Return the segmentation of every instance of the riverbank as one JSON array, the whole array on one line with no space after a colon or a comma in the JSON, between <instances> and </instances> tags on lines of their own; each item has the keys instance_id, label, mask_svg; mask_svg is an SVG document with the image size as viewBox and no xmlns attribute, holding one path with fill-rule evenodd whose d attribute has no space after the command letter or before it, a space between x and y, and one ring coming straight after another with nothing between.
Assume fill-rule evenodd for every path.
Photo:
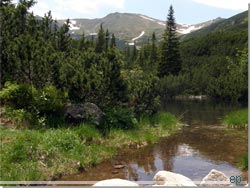
<instances>
[{"instance_id":1,"label":"riverbank","mask_svg":"<svg viewBox=\"0 0 250 188\"><path fill-rule=\"evenodd\" d=\"M224 116L223 121L224 125L225 125L232 128L238 128L243 129L241 128L247 129L248 127L248 109L241 109L243 110L234 111ZM247 171L248 169L248 154L246 153L242 155L241 159L239 159L238 166L243 170Z\"/></svg>"},{"instance_id":2,"label":"riverbank","mask_svg":"<svg viewBox=\"0 0 250 188\"><path fill-rule=\"evenodd\" d=\"M83 124L74 127L51 129L43 129L39 130L35 129L17 129L13 127L8 127L4 124L0 126L1 133L0 137L2 146L0 155L2 164L1 167L1 179L5 181L13 181L24 180L28 181L35 180L55 180L65 175L74 174L84 171L115 155L118 149L122 147L135 148L143 147L148 144L157 142L159 138L168 136L175 133L179 124L178 120L172 115L168 113L160 113L152 117L143 117L138 123L136 129L126 131L124 130L112 130L105 136L101 135L95 127L91 125Z\"/></svg>"},{"instance_id":3,"label":"riverbank","mask_svg":"<svg viewBox=\"0 0 250 188\"><path fill-rule=\"evenodd\" d=\"M234 126L243 127L247 127L248 123L248 109L241 109L243 110L234 111L230 113L225 116L224 115L223 122L224 124L231 127L236 127Z\"/></svg>"}]
</instances>

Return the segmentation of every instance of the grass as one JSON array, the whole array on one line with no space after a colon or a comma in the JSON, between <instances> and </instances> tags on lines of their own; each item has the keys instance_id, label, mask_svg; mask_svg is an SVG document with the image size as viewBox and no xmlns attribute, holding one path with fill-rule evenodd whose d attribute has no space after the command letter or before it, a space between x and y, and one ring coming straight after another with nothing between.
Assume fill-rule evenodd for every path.
<instances>
[{"instance_id":1,"label":"grass","mask_svg":"<svg viewBox=\"0 0 250 188\"><path fill-rule=\"evenodd\" d=\"M232 112L223 117L223 123L228 126L238 126L242 127L243 126L247 126L248 124L248 109L242 109L244 110L240 110ZM238 166L243 170L247 170L248 168L248 154L245 154L240 158Z\"/></svg>"},{"instance_id":2,"label":"grass","mask_svg":"<svg viewBox=\"0 0 250 188\"><path fill-rule=\"evenodd\" d=\"M241 158L239 162L239 167L243 170L248 170L248 154L246 154L248 153L244 154Z\"/></svg>"},{"instance_id":3,"label":"grass","mask_svg":"<svg viewBox=\"0 0 250 188\"><path fill-rule=\"evenodd\" d=\"M248 109L245 109L236 111L230 113L225 116L224 115L223 122L225 124L231 126L235 125L244 126L248 124Z\"/></svg>"},{"instance_id":4,"label":"grass","mask_svg":"<svg viewBox=\"0 0 250 188\"><path fill-rule=\"evenodd\" d=\"M147 145L149 143L154 143L158 141L160 137L167 136L174 133L178 120L172 115L168 113L160 113L152 117L143 117L139 122L136 129L130 130L125 130L113 129L105 136L101 135L97 129L93 125L82 124L78 126L67 128L63 127L59 128L43 129L19 129L15 127L8 127L1 125L0 128L1 149L0 158L1 163L0 178L3 181L13 181L24 180L28 181L35 180L47 180L56 179L64 175L74 174L92 167L116 154L118 148L129 147L139 147Z\"/></svg>"}]
</instances>

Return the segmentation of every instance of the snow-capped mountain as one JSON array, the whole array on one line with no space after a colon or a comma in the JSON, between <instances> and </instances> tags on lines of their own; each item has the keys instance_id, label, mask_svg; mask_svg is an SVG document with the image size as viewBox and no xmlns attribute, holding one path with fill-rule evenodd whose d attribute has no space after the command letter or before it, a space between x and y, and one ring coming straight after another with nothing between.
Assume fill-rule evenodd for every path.
<instances>
[{"instance_id":1,"label":"snow-capped mountain","mask_svg":"<svg viewBox=\"0 0 250 188\"><path fill-rule=\"evenodd\" d=\"M70 30L73 35L81 35L84 31L85 35L96 35L98 31L101 23L104 29L108 29L110 33L114 33L116 37L121 40L124 40L130 43L131 45L136 42L140 40L145 42L152 34L154 32L156 33L156 37L159 39L161 38L164 31L166 22L164 21L140 14L125 13L121 13L115 12L117 13L112 13L103 18L93 19L71 19ZM177 24L177 31L180 35L184 35L200 29L205 27L219 20L217 19L206 22L192 25L184 24ZM66 20L59 20L58 22L62 24Z\"/></svg>"}]
</instances>

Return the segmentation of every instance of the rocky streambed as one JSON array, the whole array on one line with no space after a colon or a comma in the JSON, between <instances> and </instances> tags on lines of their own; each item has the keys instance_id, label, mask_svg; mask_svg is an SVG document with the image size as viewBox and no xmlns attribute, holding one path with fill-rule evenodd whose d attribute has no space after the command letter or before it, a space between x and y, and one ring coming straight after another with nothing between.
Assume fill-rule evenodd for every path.
<instances>
[{"instance_id":1,"label":"rocky streambed","mask_svg":"<svg viewBox=\"0 0 250 188\"><path fill-rule=\"evenodd\" d=\"M167 171L160 171L156 173L154 177L151 185L156 186L237 186L242 185L247 186L249 185L245 183L247 182L243 182L239 179L235 179L227 177L223 172L218 171L214 169L212 169L202 180L201 182L194 182L190 179L180 174L175 173ZM92 186L137 186L142 185L138 183L122 179L106 179L108 180L103 180L96 183Z\"/></svg>"}]
</instances>

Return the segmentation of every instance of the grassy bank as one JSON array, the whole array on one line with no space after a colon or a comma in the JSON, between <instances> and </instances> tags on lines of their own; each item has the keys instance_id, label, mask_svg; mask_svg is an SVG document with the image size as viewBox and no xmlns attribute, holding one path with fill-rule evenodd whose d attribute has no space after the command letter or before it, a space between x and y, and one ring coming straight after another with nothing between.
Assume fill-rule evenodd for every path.
<instances>
[{"instance_id":1,"label":"grassy bank","mask_svg":"<svg viewBox=\"0 0 250 188\"><path fill-rule=\"evenodd\" d=\"M121 147L134 147L132 148L143 146L149 143L154 143L161 137L170 135L175 131L179 121L172 115L168 113L160 113L152 117L144 117L137 123L137 127L133 130L123 130L113 129L105 136L101 135L95 127L91 125L83 124L73 127L68 128L46 129L41 130L37 129L21 129L11 128L4 125L0 125L1 151L0 155L1 161L1 180L5 181L30 180L47 180L56 179L64 175L77 173L86 170L92 166L97 164L104 160L109 158L116 154L117 149Z\"/></svg>"},{"instance_id":2,"label":"grassy bank","mask_svg":"<svg viewBox=\"0 0 250 188\"><path fill-rule=\"evenodd\" d=\"M245 109L236 111L230 113L225 116L224 115L223 122L224 124L230 126L247 126L248 122L248 109Z\"/></svg>"},{"instance_id":3,"label":"grassy bank","mask_svg":"<svg viewBox=\"0 0 250 188\"><path fill-rule=\"evenodd\" d=\"M247 127L248 125L248 109L244 109L242 110L234 111L230 113L225 116L224 115L223 122L224 124L230 127L235 127L233 126L240 127ZM246 153L239 159L238 166L243 170L247 170L248 168L248 154Z\"/></svg>"}]
</instances>

